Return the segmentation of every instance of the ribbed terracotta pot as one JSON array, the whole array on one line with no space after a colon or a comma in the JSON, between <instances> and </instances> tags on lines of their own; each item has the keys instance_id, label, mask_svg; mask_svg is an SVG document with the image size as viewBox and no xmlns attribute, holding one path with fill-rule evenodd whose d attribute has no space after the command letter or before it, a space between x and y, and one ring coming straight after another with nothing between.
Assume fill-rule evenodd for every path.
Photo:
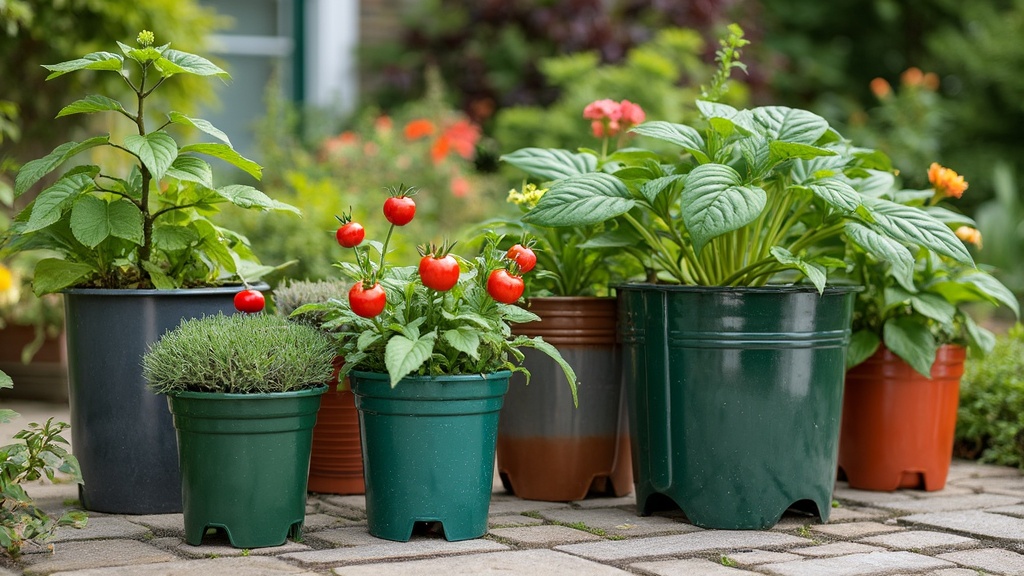
<instances>
[{"instance_id":1,"label":"ribbed terracotta pot","mask_svg":"<svg viewBox=\"0 0 1024 576\"><path fill-rule=\"evenodd\" d=\"M927 491L941 490L945 485L951 461L959 397L959 383L964 369L965 349L959 346L945 345L940 347L929 379L924 377L903 360L883 346L868 360L847 372L844 399L838 465L852 488L868 490L891 491L901 488L922 488Z\"/></svg>"},{"instance_id":2,"label":"ribbed terracotta pot","mask_svg":"<svg viewBox=\"0 0 1024 576\"><path fill-rule=\"evenodd\" d=\"M616 340L616 300L612 298L578 297L531 298L527 306L542 320L514 326L513 333L532 337L538 336L555 346L576 372L581 383L578 408L574 408L569 387L561 368L547 356L526 348L524 366L533 374L528 386L522 374L513 375L500 417L497 446L497 468L505 487L519 497L532 500L559 501L581 500L590 495L625 495L632 491L632 473L625 399L621 375L621 361Z\"/></svg>"},{"instance_id":3,"label":"ribbed terracotta pot","mask_svg":"<svg viewBox=\"0 0 1024 576\"><path fill-rule=\"evenodd\" d=\"M335 370L330 382L328 391L322 396L319 413L313 431L308 487L309 492L345 495L364 494L365 490L358 413L351 388L347 379L340 383L337 376L343 361L339 357L335 361Z\"/></svg>"}]
</instances>

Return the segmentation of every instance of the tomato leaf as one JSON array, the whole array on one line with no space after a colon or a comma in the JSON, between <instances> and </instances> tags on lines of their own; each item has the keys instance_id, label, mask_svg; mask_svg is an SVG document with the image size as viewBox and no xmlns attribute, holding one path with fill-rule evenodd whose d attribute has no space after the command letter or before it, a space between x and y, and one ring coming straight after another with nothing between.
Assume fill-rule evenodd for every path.
<instances>
[{"instance_id":1,"label":"tomato leaf","mask_svg":"<svg viewBox=\"0 0 1024 576\"><path fill-rule=\"evenodd\" d=\"M478 331L472 328L463 326L456 329L448 330L443 333L443 338L457 350L465 353L475 360L479 359L480 336Z\"/></svg>"},{"instance_id":2,"label":"tomato leaf","mask_svg":"<svg viewBox=\"0 0 1024 576\"><path fill-rule=\"evenodd\" d=\"M389 339L385 352L385 364L390 377L390 383L392 388L405 377L420 368L431 356L437 335L436 331L431 331L414 340L408 338L402 335L394 335Z\"/></svg>"}]
</instances>

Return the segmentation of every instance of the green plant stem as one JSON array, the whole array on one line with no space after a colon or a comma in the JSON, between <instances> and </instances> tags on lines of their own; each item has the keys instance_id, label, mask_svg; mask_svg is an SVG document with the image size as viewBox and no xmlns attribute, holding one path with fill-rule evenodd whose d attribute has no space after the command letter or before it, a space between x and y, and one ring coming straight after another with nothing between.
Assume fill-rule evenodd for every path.
<instances>
[{"instance_id":1,"label":"green plant stem","mask_svg":"<svg viewBox=\"0 0 1024 576\"><path fill-rule=\"evenodd\" d=\"M807 231L790 246L789 250L795 254L806 247L839 234L846 228L843 222L839 222L828 227L811 230Z\"/></svg>"},{"instance_id":2,"label":"green plant stem","mask_svg":"<svg viewBox=\"0 0 1024 576\"><path fill-rule=\"evenodd\" d=\"M387 249L393 234L395 224L392 223L389 228L380 256L379 268L378 269L379 271L383 271L385 262L385 258L387 253Z\"/></svg>"},{"instance_id":3,"label":"green plant stem","mask_svg":"<svg viewBox=\"0 0 1024 576\"><path fill-rule=\"evenodd\" d=\"M139 206L143 216L143 243L139 250L139 270L144 279L149 279L149 274L140 263L150 260L152 248L153 218L148 211L149 201L149 191L152 179L152 175L140 158L141 186L141 198L139 202ZM145 109L144 105L146 96L145 87L148 65L143 65L140 85L136 91L137 97L137 105L136 122L140 136L146 137L145 118Z\"/></svg>"},{"instance_id":4,"label":"green plant stem","mask_svg":"<svg viewBox=\"0 0 1024 576\"><path fill-rule=\"evenodd\" d=\"M625 219L645 240L654 250L653 257L658 259L666 268L670 275L686 283L695 283L693 278L682 270L677 264L667 257L667 250L658 238L639 222L630 214L627 213L623 215Z\"/></svg>"}]
</instances>

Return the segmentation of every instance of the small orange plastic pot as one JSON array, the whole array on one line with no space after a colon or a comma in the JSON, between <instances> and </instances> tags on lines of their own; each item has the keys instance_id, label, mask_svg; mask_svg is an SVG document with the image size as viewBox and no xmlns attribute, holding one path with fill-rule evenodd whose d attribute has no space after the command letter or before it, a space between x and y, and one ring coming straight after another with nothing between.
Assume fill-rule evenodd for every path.
<instances>
[{"instance_id":1,"label":"small orange plastic pot","mask_svg":"<svg viewBox=\"0 0 1024 576\"><path fill-rule=\"evenodd\" d=\"M358 415L353 394L347 381L338 383L338 375L343 359L335 358L335 373L329 382L329 389L322 397L320 409L312 437L312 448L307 491L327 494L356 495L365 493L361 444Z\"/></svg>"},{"instance_id":2,"label":"small orange plastic pot","mask_svg":"<svg viewBox=\"0 0 1024 576\"><path fill-rule=\"evenodd\" d=\"M940 347L929 379L917 372L907 363L883 346L868 360L848 371L846 378L838 463L841 478L844 474L851 488L880 491L891 491L901 488L922 488L927 491L941 490L945 485L951 461L959 395L959 383L964 370L965 350L962 346L945 345Z\"/></svg>"}]
</instances>

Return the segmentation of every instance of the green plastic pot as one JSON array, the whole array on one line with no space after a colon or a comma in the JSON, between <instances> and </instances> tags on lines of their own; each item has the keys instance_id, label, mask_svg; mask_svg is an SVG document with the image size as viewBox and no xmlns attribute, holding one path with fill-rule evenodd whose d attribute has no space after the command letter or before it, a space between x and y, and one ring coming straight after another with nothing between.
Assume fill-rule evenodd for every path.
<instances>
[{"instance_id":1,"label":"green plastic pot","mask_svg":"<svg viewBox=\"0 0 1024 576\"><path fill-rule=\"evenodd\" d=\"M181 486L186 542L199 546L207 528L221 528L226 532L232 547L255 548L283 545L288 537L299 538L305 517L307 477L313 428L322 395L328 387L321 386L308 390L262 394L237 394L186 392L167 396L176 431L182 479Z\"/></svg>"},{"instance_id":2,"label":"green plastic pot","mask_svg":"<svg viewBox=\"0 0 1024 576\"><path fill-rule=\"evenodd\" d=\"M409 541L416 522L441 522L446 540L455 541L476 538L485 535L492 487L498 419L511 373L503 371L491 374L404 378L392 389L388 374L354 371L349 376L359 413L364 465L368 530L373 536L394 541Z\"/></svg>"},{"instance_id":3,"label":"green plastic pot","mask_svg":"<svg viewBox=\"0 0 1024 576\"><path fill-rule=\"evenodd\" d=\"M638 515L676 504L696 526L723 529L763 529L773 526L790 506L815 514L824 522L828 520L836 471L846 347L849 340L854 288L827 288L822 296L814 288L790 287L739 288L639 285L619 287L619 329L623 347L623 363L629 401Z\"/></svg>"}]
</instances>

